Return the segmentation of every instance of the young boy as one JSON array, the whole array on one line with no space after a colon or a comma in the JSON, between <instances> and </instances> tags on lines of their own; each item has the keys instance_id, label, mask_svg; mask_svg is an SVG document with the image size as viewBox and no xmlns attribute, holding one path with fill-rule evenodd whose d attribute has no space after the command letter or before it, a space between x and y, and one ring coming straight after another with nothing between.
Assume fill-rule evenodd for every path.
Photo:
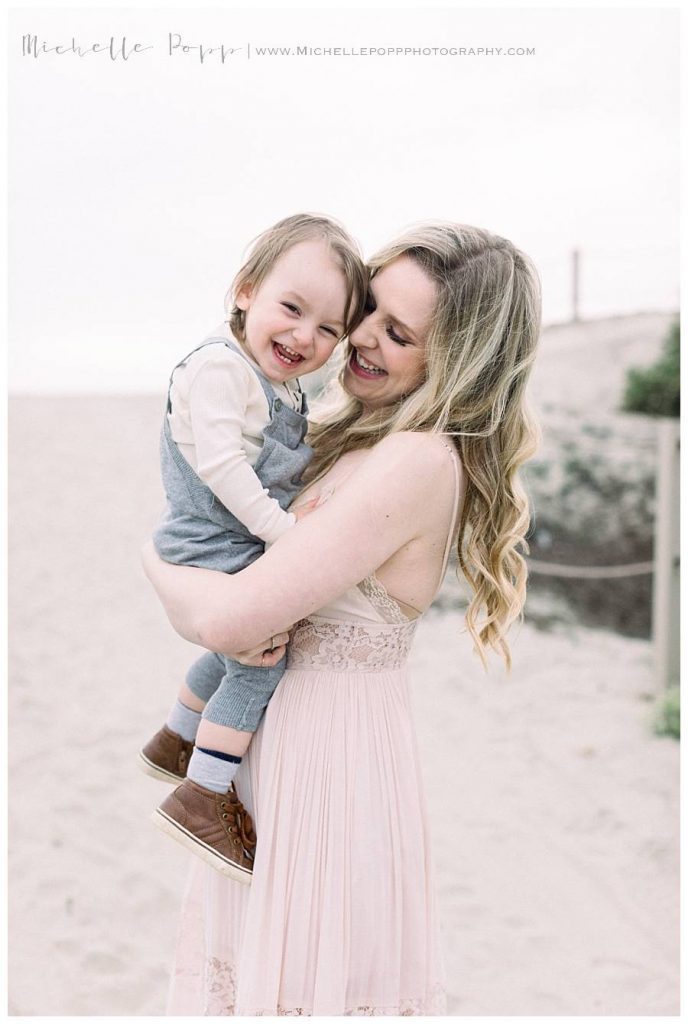
<instances>
[{"instance_id":1,"label":"young boy","mask_svg":"<svg viewBox=\"0 0 688 1024\"><path fill-rule=\"evenodd\" d=\"M170 562L236 572L248 565L297 520L287 508L302 486L301 476L313 452L305 443L307 405L296 375L316 370L327 361L339 340L357 325L363 314L368 275L355 244L337 223L323 217L298 215L279 222L257 239L232 285L233 306L228 330L207 339L172 371L161 441L161 464L167 499L165 517L153 536L159 556ZM158 826L228 876L250 884L255 838L251 821L237 797L231 782L284 668L285 658L273 668L250 667L209 652L192 665L165 724L139 754L142 769L157 778L181 783L153 814Z\"/></svg>"}]
</instances>

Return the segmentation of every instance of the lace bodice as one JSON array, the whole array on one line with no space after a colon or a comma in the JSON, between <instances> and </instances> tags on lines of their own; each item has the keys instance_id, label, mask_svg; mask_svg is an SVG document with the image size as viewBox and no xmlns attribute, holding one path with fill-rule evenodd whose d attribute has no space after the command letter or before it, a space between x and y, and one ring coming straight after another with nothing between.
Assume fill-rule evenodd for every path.
<instances>
[{"instance_id":1,"label":"lace bodice","mask_svg":"<svg viewBox=\"0 0 688 1024\"><path fill-rule=\"evenodd\" d=\"M369 672L400 668L407 659L417 620L409 620L373 574L319 612L297 623L292 633L287 658L288 668L309 669L322 669L335 672Z\"/></svg>"},{"instance_id":2,"label":"lace bodice","mask_svg":"<svg viewBox=\"0 0 688 1024\"><path fill-rule=\"evenodd\" d=\"M287 667L294 669L315 669L347 672L351 671L368 672L400 668L407 659L416 622L407 622L405 626L400 626L377 629L356 623L326 621L316 618L302 620L296 624L288 651Z\"/></svg>"}]
</instances>

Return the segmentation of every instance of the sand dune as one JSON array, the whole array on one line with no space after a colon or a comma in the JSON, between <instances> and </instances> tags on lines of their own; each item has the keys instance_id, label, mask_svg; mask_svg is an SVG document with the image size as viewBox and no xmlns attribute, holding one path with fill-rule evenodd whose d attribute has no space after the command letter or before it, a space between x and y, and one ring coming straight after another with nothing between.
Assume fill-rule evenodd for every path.
<instances>
[{"instance_id":1,"label":"sand dune","mask_svg":"<svg viewBox=\"0 0 688 1024\"><path fill-rule=\"evenodd\" d=\"M139 569L137 550L153 526L162 500L155 457L163 397L89 397L16 398L11 402L10 931L10 1013L17 1015L155 1015L163 1012L180 892L186 873L185 854L153 829L148 816L166 788L139 773L134 755L142 741L158 726L183 672L198 651L174 635ZM545 634L526 624L514 640L515 671L508 680L499 670L484 677L459 630L458 612L432 612L421 625L413 658L415 703L435 845L452 1014L667 1015L678 1013L678 744L648 729L654 688L649 644L585 630Z\"/></svg>"}]
</instances>

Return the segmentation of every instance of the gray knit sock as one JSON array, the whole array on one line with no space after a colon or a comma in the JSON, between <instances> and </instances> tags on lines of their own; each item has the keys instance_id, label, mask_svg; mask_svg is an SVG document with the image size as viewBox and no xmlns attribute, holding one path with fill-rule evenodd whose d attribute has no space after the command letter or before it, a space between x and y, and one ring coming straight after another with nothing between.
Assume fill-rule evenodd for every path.
<instances>
[{"instance_id":1,"label":"gray knit sock","mask_svg":"<svg viewBox=\"0 0 688 1024\"><path fill-rule=\"evenodd\" d=\"M225 793L229 791L230 785L239 766L241 759L237 759L232 761L226 760L222 757L215 756L195 747L187 768L187 778L202 787L218 793Z\"/></svg>"},{"instance_id":2,"label":"gray knit sock","mask_svg":"<svg viewBox=\"0 0 688 1024\"><path fill-rule=\"evenodd\" d=\"M198 728L202 717L202 713L194 711L182 703L177 699L169 713L166 723L170 730L182 736L185 741L195 741Z\"/></svg>"}]
</instances>

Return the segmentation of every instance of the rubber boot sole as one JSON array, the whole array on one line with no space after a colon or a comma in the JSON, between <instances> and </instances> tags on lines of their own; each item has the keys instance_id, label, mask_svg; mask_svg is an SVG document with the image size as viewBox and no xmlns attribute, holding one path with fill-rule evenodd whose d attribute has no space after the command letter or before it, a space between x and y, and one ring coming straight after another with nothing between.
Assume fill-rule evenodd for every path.
<instances>
[{"instance_id":1,"label":"rubber boot sole","mask_svg":"<svg viewBox=\"0 0 688 1024\"><path fill-rule=\"evenodd\" d=\"M177 785L184 781L184 777L168 771L156 765L152 762L140 751L138 757L138 762L139 766L144 773L157 780Z\"/></svg>"},{"instance_id":2,"label":"rubber boot sole","mask_svg":"<svg viewBox=\"0 0 688 1024\"><path fill-rule=\"evenodd\" d=\"M175 840L206 863L220 872L227 877L246 885L251 885L252 871L241 867L232 861L224 857L214 849L187 830L174 819L158 808L153 814L151 820L160 830Z\"/></svg>"}]
</instances>

